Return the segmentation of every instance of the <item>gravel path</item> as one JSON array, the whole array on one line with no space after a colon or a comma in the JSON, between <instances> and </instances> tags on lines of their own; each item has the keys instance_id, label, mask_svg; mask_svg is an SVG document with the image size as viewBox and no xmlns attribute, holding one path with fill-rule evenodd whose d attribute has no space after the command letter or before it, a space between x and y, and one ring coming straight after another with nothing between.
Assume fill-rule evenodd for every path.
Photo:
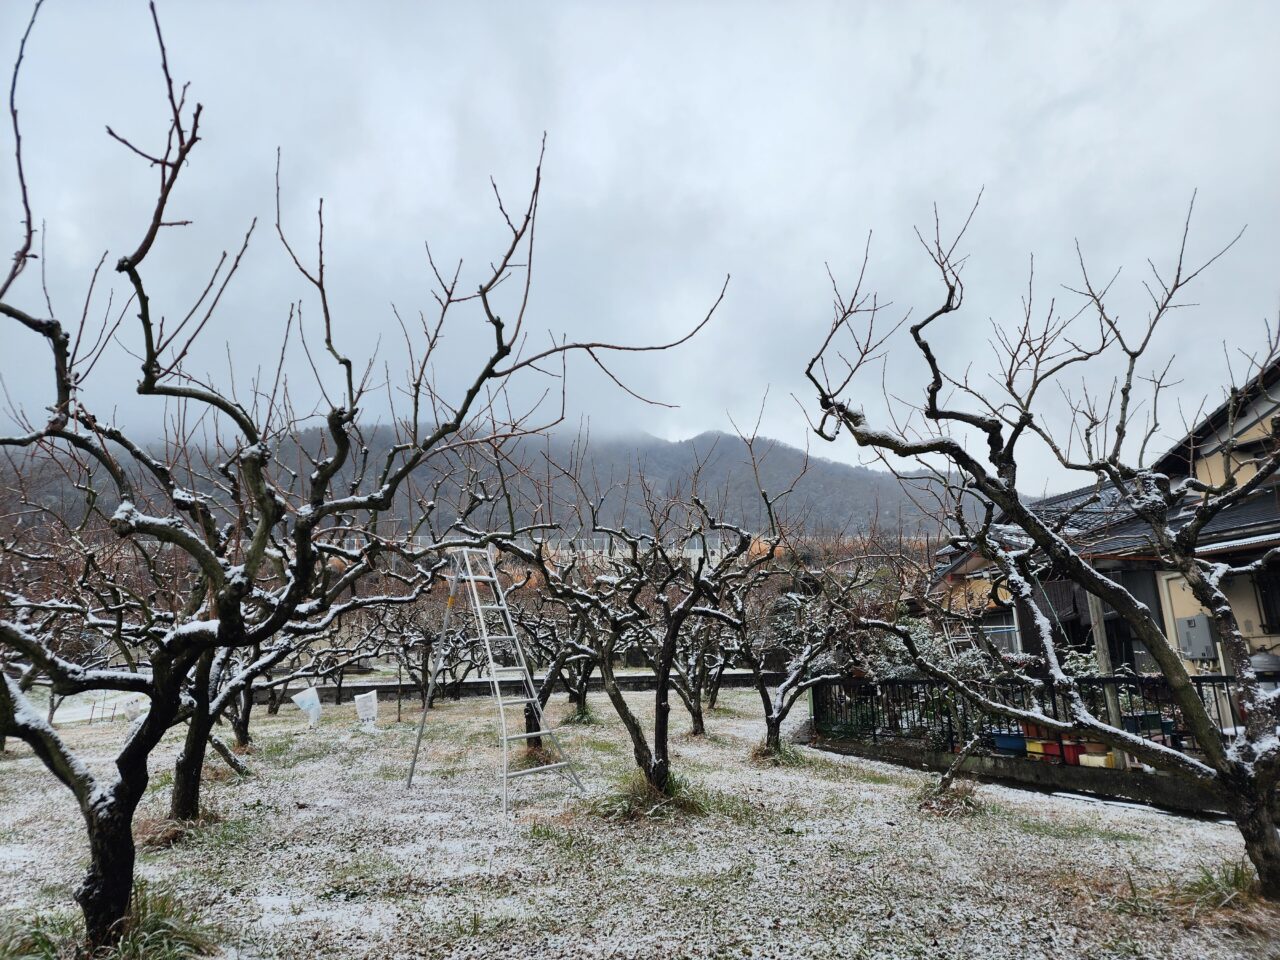
<instances>
[{"instance_id":1,"label":"gravel path","mask_svg":"<svg viewBox=\"0 0 1280 960\"><path fill-rule=\"evenodd\" d=\"M676 769L712 796L712 813L624 825L592 817L562 779L532 776L513 785L514 816L503 820L496 783L495 717L487 700L446 703L429 720L427 753L411 793L403 785L414 733L409 718L371 733L356 729L352 707L327 707L321 728L309 732L296 711L256 719L255 777L209 784L207 801L222 819L172 849L142 852L141 875L176 888L225 929L225 958L448 957L664 958L695 957L1159 958L1280 957L1280 917L1262 908L1195 916L1146 893L1186 881L1203 865L1241 858L1243 845L1232 826L991 786L980 786L981 814L945 820L918 812L913 796L927 776L884 764L803 750L799 766L760 768L746 758L763 733L754 693L731 690L709 720L710 738L676 737ZM12 747L0 764L0 917L66 906L82 867L84 841L75 805L23 746ZM631 757L621 729L602 698L593 701L600 724L565 729L589 791L601 791L628 771ZM97 764L107 764L125 725L118 723L72 729L68 737ZM140 817L163 815L176 736L153 757L153 786ZM642 711L649 696L633 696Z\"/></svg>"}]
</instances>

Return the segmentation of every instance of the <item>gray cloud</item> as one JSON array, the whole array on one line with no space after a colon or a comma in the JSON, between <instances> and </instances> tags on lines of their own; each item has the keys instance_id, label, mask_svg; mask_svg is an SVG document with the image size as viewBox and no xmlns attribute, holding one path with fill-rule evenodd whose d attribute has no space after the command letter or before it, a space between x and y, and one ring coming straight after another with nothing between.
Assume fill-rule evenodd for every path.
<instances>
[{"instance_id":1,"label":"gray cloud","mask_svg":"<svg viewBox=\"0 0 1280 960\"><path fill-rule=\"evenodd\" d=\"M527 191L542 132L549 134L538 243L532 327L636 342L668 337L700 318L729 272L730 292L712 328L675 354L621 361L632 384L680 407L656 411L624 397L581 364L572 372L571 403L599 428L639 428L669 438L727 426L727 415L750 419L768 386L765 433L802 446L809 438L792 392L812 408L801 370L830 317L824 262L848 277L873 229L871 281L900 308L930 309L939 291L911 230L939 209L957 224L981 187L986 197L968 239L968 307L935 337L955 366L989 367L988 326L1018 317L1031 253L1036 253L1037 298L1070 301L1076 237L1099 275L1124 267L1118 304L1131 323L1142 319L1145 259L1172 255L1191 191L1200 189L1191 249L1206 254L1248 222L1246 237L1193 291L1199 306L1172 317L1158 352L1178 354L1179 396L1188 407L1220 394L1229 350L1256 349L1280 294L1273 256L1280 247L1280 192L1276 185L1280 75L1273 50L1280 14L1273 4L636 4L168 4L160 7L174 69L205 107L204 134L174 209L197 224L165 235L150 276L165 312L183 312L222 249L235 246L253 216L261 217L250 260L207 336L205 365L222 377L226 340L240 379L275 354L290 302L308 294L270 232L275 147L283 148L287 221L302 247L311 248L315 198L323 195L340 338L356 354L377 342L393 369L401 352L389 303L411 314L430 303L422 241L443 257L482 264L502 239L487 180L492 173L512 201ZM157 58L145 5L50 0L32 42L19 93L36 218L48 221L47 271L57 311L76 317L93 264L136 243L153 189L152 174L104 135L103 124L154 145L166 126ZM11 329L3 335L3 375L10 394L33 409L47 400L38 346ZM122 418L155 426L155 414L133 396L134 363L121 348L94 373L93 402L117 405ZM888 355L885 380L900 397L919 397L921 362L901 345ZM0 36L11 53L27 16L23 3L0 7ZM13 172L0 169L0 221L18 236ZM1065 482L1038 453L1025 478L1029 488ZM454 332L453 358L481 347L475 318ZM876 376L858 393L873 418L884 415ZM34 308L41 300L34 271L17 295ZM857 461L855 448L823 446L821 454Z\"/></svg>"}]
</instances>

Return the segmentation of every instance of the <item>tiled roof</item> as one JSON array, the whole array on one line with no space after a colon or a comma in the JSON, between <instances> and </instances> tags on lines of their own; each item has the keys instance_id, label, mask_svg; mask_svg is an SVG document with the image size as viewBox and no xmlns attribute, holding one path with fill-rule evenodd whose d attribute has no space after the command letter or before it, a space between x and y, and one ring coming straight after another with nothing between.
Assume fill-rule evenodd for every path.
<instances>
[{"instance_id":1,"label":"tiled roof","mask_svg":"<svg viewBox=\"0 0 1280 960\"><path fill-rule=\"evenodd\" d=\"M1223 510L1204 527L1199 538L1199 548L1205 552L1223 552L1224 548L1248 549L1261 546L1269 536L1280 535L1280 487L1270 484L1242 501ZM1090 555L1119 555L1151 552L1155 548L1149 524L1131 515L1117 523L1093 531L1094 535L1078 538L1083 551ZM1190 498L1181 514L1170 519L1170 526L1175 532L1191 520L1196 501Z\"/></svg>"},{"instance_id":2,"label":"tiled roof","mask_svg":"<svg viewBox=\"0 0 1280 960\"><path fill-rule=\"evenodd\" d=\"M1067 516L1066 527L1080 531L1094 530L1126 518L1130 515L1120 491L1110 484L1095 484L1043 499L1031 504L1033 511L1042 518L1056 521Z\"/></svg>"}]
</instances>

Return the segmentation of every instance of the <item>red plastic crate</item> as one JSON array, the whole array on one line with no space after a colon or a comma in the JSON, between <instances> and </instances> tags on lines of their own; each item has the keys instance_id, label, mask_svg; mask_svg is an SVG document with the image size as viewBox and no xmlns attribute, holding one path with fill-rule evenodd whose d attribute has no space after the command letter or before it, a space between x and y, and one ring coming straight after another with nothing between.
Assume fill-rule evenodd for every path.
<instances>
[{"instance_id":1,"label":"red plastic crate","mask_svg":"<svg viewBox=\"0 0 1280 960\"><path fill-rule=\"evenodd\" d=\"M1055 734L1047 728L1037 724L1026 721L1021 721L1020 723L1025 737L1029 739L1036 739L1047 740L1055 737Z\"/></svg>"},{"instance_id":2,"label":"red plastic crate","mask_svg":"<svg viewBox=\"0 0 1280 960\"><path fill-rule=\"evenodd\" d=\"M1038 742L1038 747L1029 742L1028 746L1029 754L1039 753L1042 758L1056 758L1069 765L1080 765L1080 756L1086 752L1083 744L1073 741L1042 740Z\"/></svg>"}]
</instances>

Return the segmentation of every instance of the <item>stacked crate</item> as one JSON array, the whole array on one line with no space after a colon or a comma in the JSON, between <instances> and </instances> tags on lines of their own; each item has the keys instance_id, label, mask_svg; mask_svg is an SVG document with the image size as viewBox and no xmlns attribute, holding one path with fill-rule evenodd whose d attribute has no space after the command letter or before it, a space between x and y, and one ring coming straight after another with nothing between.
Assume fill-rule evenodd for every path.
<instances>
[{"instance_id":1,"label":"stacked crate","mask_svg":"<svg viewBox=\"0 0 1280 960\"><path fill-rule=\"evenodd\" d=\"M1077 739L1064 739L1044 726L1024 721L1022 725L1027 759L1092 767L1115 768L1115 757L1105 744Z\"/></svg>"}]
</instances>

